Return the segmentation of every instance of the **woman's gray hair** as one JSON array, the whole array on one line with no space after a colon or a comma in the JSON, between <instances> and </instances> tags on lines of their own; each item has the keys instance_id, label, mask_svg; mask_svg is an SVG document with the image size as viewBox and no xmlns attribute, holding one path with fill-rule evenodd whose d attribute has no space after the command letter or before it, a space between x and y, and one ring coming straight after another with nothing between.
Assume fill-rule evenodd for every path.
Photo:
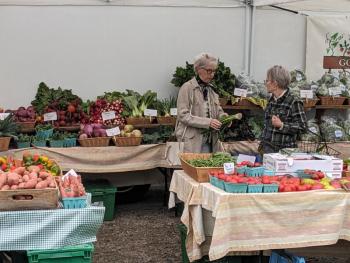
<instances>
[{"instance_id":1,"label":"woman's gray hair","mask_svg":"<svg viewBox=\"0 0 350 263\"><path fill-rule=\"evenodd\" d=\"M194 69L196 73L199 68L202 68L206 66L211 63L215 63L217 67L218 62L218 58L208 53L201 53L195 57L194 64Z\"/></svg>"},{"instance_id":2,"label":"woman's gray hair","mask_svg":"<svg viewBox=\"0 0 350 263\"><path fill-rule=\"evenodd\" d=\"M267 71L267 76L268 80L272 81L276 81L278 87L284 90L287 89L290 83L291 79L289 71L283 67L278 65L275 65Z\"/></svg>"}]
</instances>

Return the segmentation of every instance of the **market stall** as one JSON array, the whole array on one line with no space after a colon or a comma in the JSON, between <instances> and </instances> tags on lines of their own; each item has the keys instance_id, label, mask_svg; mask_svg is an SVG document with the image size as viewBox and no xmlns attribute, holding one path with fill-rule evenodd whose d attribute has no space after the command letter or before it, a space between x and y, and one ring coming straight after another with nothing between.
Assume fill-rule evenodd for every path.
<instances>
[{"instance_id":1,"label":"market stall","mask_svg":"<svg viewBox=\"0 0 350 263\"><path fill-rule=\"evenodd\" d=\"M199 259L208 254L211 260L219 259L233 251L252 251L273 249L306 247L335 244L340 239L350 240L349 193L341 190L329 191L318 191L304 192L301 196L299 193L265 194L230 194L208 183L198 183L182 171L175 171L170 187L171 195L169 202L169 207L174 207L175 193L177 198L185 203L185 208L181 218L182 222L187 226L188 232L186 246L188 255L191 261Z\"/></svg>"}]
</instances>

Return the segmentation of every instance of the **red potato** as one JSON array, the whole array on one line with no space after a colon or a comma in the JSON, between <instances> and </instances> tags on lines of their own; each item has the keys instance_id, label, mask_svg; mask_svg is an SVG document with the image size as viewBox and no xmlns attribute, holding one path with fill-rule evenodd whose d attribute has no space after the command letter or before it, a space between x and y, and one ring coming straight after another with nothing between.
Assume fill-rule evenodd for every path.
<instances>
[{"instance_id":1,"label":"red potato","mask_svg":"<svg viewBox=\"0 0 350 263\"><path fill-rule=\"evenodd\" d=\"M44 181L38 182L35 187L35 189L44 189L48 187L48 183L45 179Z\"/></svg>"},{"instance_id":2,"label":"red potato","mask_svg":"<svg viewBox=\"0 0 350 263\"><path fill-rule=\"evenodd\" d=\"M24 188L27 189L34 189L37 184L37 179L30 179L29 181L25 183Z\"/></svg>"},{"instance_id":3,"label":"red potato","mask_svg":"<svg viewBox=\"0 0 350 263\"><path fill-rule=\"evenodd\" d=\"M24 167L19 167L15 169L14 168L13 172L19 174L19 175L23 175L26 170L26 168Z\"/></svg>"},{"instance_id":4,"label":"red potato","mask_svg":"<svg viewBox=\"0 0 350 263\"><path fill-rule=\"evenodd\" d=\"M26 170L24 173L24 175L29 175L30 173L30 172Z\"/></svg>"},{"instance_id":5,"label":"red potato","mask_svg":"<svg viewBox=\"0 0 350 263\"><path fill-rule=\"evenodd\" d=\"M40 182L44 180L42 178L38 178L37 181Z\"/></svg>"},{"instance_id":6,"label":"red potato","mask_svg":"<svg viewBox=\"0 0 350 263\"><path fill-rule=\"evenodd\" d=\"M3 190L9 190L10 188L10 186L9 185L5 185L0 189Z\"/></svg>"},{"instance_id":7,"label":"red potato","mask_svg":"<svg viewBox=\"0 0 350 263\"><path fill-rule=\"evenodd\" d=\"M11 172L12 173L9 173L7 177L7 181L8 185L12 186L13 185L18 185L19 183L19 179L21 178L19 174Z\"/></svg>"}]
</instances>

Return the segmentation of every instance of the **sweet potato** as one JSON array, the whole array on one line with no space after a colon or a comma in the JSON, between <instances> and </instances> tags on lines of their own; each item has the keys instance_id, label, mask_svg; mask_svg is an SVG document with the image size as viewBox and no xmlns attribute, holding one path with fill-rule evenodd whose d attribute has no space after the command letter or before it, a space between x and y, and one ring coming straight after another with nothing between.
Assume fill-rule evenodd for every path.
<instances>
[{"instance_id":1,"label":"sweet potato","mask_svg":"<svg viewBox=\"0 0 350 263\"><path fill-rule=\"evenodd\" d=\"M40 167L33 165L28 167L27 166L27 170L30 172L34 172L39 173L41 169L40 168Z\"/></svg>"},{"instance_id":2,"label":"sweet potato","mask_svg":"<svg viewBox=\"0 0 350 263\"><path fill-rule=\"evenodd\" d=\"M32 172L29 174L29 178L32 179L37 179L38 178L38 174L36 172Z\"/></svg>"},{"instance_id":3,"label":"sweet potato","mask_svg":"<svg viewBox=\"0 0 350 263\"><path fill-rule=\"evenodd\" d=\"M0 175L0 190L7 182L7 174L5 173L1 174Z\"/></svg>"},{"instance_id":4,"label":"sweet potato","mask_svg":"<svg viewBox=\"0 0 350 263\"><path fill-rule=\"evenodd\" d=\"M37 182L40 182L44 180L41 178L36 179L39 181Z\"/></svg>"},{"instance_id":5,"label":"sweet potato","mask_svg":"<svg viewBox=\"0 0 350 263\"><path fill-rule=\"evenodd\" d=\"M29 181L25 183L24 188L27 189L34 189L37 184L37 180L35 177L34 179L30 179Z\"/></svg>"},{"instance_id":6,"label":"sweet potato","mask_svg":"<svg viewBox=\"0 0 350 263\"><path fill-rule=\"evenodd\" d=\"M48 183L45 179L44 181L38 182L35 187L35 189L44 189L48 187Z\"/></svg>"},{"instance_id":7,"label":"sweet potato","mask_svg":"<svg viewBox=\"0 0 350 263\"><path fill-rule=\"evenodd\" d=\"M24 174L25 175L29 175L31 173L29 171L25 171Z\"/></svg>"},{"instance_id":8,"label":"sweet potato","mask_svg":"<svg viewBox=\"0 0 350 263\"><path fill-rule=\"evenodd\" d=\"M13 185L18 185L19 183L19 179L21 178L19 174L11 172L12 173L9 173L7 177L7 181L8 185L12 186Z\"/></svg>"},{"instance_id":9,"label":"sweet potato","mask_svg":"<svg viewBox=\"0 0 350 263\"><path fill-rule=\"evenodd\" d=\"M19 167L15 169L14 168L13 172L18 174L23 175L26 170L26 168L24 167Z\"/></svg>"},{"instance_id":10,"label":"sweet potato","mask_svg":"<svg viewBox=\"0 0 350 263\"><path fill-rule=\"evenodd\" d=\"M53 180L51 183L50 181L49 188L55 188L56 186L55 182Z\"/></svg>"},{"instance_id":11,"label":"sweet potato","mask_svg":"<svg viewBox=\"0 0 350 263\"><path fill-rule=\"evenodd\" d=\"M39 176L40 178L45 179L51 175L47 172L43 171L41 171L40 173L39 171Z\"/></svg>"},{"instance_id":12,"label":"sweet potato","mask_svg":"<svg viewBox=\"0 0 350 263\"><path fill-rule=\"evenodd\" d=\"M10 186L9 185L5 185L0 189L3 190L9 190L10 188Z\"/></svg>"},{"instance_id":13,"label":"sweet potato","mask_svg":"<svg viewBox=\"0 0 350 263\"><path fill-rule=\"evenodd\" d=\"M19 189L24 189L25 183L19 183L18 188Z\"/></svg>"}]
</instances>

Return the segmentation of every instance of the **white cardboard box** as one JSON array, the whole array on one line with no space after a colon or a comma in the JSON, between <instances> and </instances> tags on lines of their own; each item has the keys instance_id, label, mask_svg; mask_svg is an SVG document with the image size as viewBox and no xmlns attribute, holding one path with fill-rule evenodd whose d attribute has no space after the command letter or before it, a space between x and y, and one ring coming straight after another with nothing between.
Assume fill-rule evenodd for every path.
<instances>
[{"instance_id":1,"label":"white cardboard box","mask_svg":"<svg viewBox=\"0 0 350 263\"><path fill-rule=\"evenodd\" d=\"M314 155L296 153L289 156L277 153L270 154L265 154L263 157L263 164L266 169L272 170L279 174L286 173L293 173L298 170L311 169L316 170L320 170L324 172L333 174L332 178L337 178L338 175L342 176L341 175L343 167L343 160L341 159L330 156L320 155L312 154Z\"/></svg>"}]
</instances>

